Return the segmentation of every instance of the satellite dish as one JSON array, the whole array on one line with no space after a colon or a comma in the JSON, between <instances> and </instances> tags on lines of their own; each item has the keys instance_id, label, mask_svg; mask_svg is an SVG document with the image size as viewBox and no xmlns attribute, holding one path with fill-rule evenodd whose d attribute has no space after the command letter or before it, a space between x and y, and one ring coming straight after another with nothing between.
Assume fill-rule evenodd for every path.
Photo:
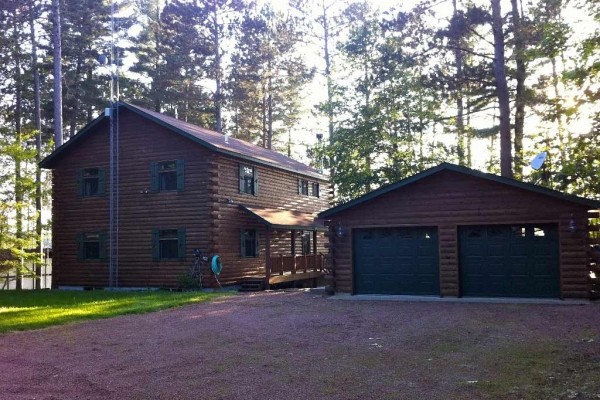
<instances>
[{"instance_id":1,"label":"satellite dish","mask_svg":"<svg viewBox=\"0 0 600 400\"><path fill-rule=\"evenodd\" d=\"M547 157L548 154L545 150L534 157L530 164L531 168L535 170L539 170L543 165Z\"/></svg>"},{"instance_id":2,"label":"satellite dish","mask_svg":"<svg viewBox=\"0 0 600 400\"><path fill-rule=\"evenodd\" d=\"M108 63L108 59L106 55L103 54L98 57L98 62L102 65L106 65Z\"/></svg>"}]
</instances>

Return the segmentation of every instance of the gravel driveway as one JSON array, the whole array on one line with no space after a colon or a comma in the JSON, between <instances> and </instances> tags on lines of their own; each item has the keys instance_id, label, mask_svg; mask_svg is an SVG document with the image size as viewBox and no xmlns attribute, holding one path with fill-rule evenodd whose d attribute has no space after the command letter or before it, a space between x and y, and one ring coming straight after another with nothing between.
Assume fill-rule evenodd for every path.
<instances>
[{"instance_id":1,"label":"gravel driveway","mask_svg":"<svg viewBox=\"0 0 600 400\"><path fill-rule=\"evenodd\" d=\"M241 295L206 303L148 314L127 316L19 333L0 335L0 399L432 399L552 399L600 399L600 303L581 306L332 301L317 294L293 291Z\"/></svg>"}]
</instances>

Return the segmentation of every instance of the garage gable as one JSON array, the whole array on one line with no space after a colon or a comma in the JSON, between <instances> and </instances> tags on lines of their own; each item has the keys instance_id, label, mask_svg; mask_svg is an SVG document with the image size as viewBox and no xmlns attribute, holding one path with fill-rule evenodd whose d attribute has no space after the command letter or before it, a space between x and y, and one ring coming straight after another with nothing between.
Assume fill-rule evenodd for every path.
<instances>
[{"instance_id":1,"label":"garage gable","mask_svg":"<svg viewBox=\"0 0 600 400\"><path fill-rule=\"evenodd\" d=\"M382 187L364 195L358 198L331 208L319 214L320 218L327 218L346 210L361 205L391 192L397 191L423 181L430 177L445 171L449 171L471 177L482 179L483 181L492 182L537 194L583 206L592 209L600 208L600 201L585 198L564 193L537 185L495 175L448 163L443 163L439 165L412 176L391 184Z\"/></svg>"}]
</instances>

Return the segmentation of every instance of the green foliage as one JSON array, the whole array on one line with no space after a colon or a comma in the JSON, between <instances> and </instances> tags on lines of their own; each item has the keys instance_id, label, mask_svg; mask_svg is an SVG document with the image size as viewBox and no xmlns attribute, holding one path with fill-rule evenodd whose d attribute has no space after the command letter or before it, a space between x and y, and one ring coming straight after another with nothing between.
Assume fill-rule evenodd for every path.
<instances>
[{"instance_id":1,"label":"green foliage","mask_svg":"<svg viewBox=\"0 0 600 400\"><path fill-rule=\"evenodd\" d=\"M211 300L225 294L221 293L146 291L118 292L108 291L0 291L0 333L35 329L81 321L112 317L125 314L138 314L187 305Z\"/></svg>"}]
</instances>

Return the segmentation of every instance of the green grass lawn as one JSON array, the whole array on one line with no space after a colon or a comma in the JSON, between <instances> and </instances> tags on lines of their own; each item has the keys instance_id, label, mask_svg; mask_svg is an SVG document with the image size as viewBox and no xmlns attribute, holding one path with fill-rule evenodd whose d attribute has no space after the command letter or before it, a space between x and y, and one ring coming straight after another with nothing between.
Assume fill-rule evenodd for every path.
<instances>
[{"instance_id":1,"label":"green grass lawn","mask_svg":"<svg viewBox=\"0 0 600 400\"><path fill-rule=\"evenodd\" d=\"M117 292L113 291L41 291L25 290L23 291L0 291L0 333L36 329L78 321L113 317L118 315L144 313L206 301L225 295L221 293L150 291Z\"/></svg>"}]
</instances>

